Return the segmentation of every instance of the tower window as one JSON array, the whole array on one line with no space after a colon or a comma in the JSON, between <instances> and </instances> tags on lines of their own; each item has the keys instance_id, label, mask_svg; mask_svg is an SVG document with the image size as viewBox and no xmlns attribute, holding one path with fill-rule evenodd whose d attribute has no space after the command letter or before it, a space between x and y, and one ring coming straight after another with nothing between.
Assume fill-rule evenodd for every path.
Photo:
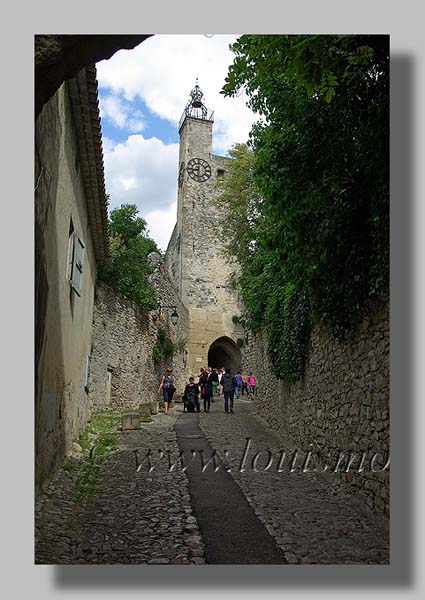
<instances>
[{"instance_id":1,"label":"tower window","mask_svg":"<svg viewBox=\"0 0 425 600\"><path fill-rule=\"evenodd\" d=\"M225 173L225 170L223 169L217 169L217 177L219 178L223 178Z\"/></svg>"}]
</instances>

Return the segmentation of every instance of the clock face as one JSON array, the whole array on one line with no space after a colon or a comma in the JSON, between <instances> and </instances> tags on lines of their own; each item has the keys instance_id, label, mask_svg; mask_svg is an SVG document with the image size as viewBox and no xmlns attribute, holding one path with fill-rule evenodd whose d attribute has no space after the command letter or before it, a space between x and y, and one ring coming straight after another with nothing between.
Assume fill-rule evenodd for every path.
<instances>
[{"instance_id":1,"label":"clock face","mask_svg":"<svg viewBox=\"0 0 425 600\"><path fill-rule=\"evenodd\" d=\"M190 177L196 181L203 182L209 179L211 175L211 170L210 166L206 160L199 158L193 158L188 162L187 171Z\"/></svg>"},{"instance_id":2,"label":"clock face","mask_svg":"<svg viewBox=\"0 0 425 600\"><path fill-rule=\"evenodd\" d=\"M178 183L179 187L181 187L183 183L184 174L185 168L185 164L183 161L180 165L179 175L178 179Z\"/></svg>"}]
</instances>

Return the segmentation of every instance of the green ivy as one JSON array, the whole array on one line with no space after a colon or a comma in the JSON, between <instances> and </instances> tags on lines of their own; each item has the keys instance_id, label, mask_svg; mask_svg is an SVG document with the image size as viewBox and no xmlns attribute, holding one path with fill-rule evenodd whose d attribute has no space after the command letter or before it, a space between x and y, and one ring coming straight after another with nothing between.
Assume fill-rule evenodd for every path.
<instances>
[{"instance_id":1,"label":"green ivy","mask_svg":"<svg viewBox=\"0 0 425 600\"><path fill-rule=\"evenodd\" d=\"M306 353L310 332L310 306L304 290L296 290L291 283L286 286L276 286L268 299L265 317L268 346L268 352L274 373L279 378L283 378L289 381L294 381L302 377L304 370Z\"/></svg>"},{"instance_id":2,"label":"green ivy","mask_svg":"<svg viewBox=\"0 0 425 600\"><path fill-rule=\"evenodd\" d=\"M176 350L176 345L172 341L167 335L164 329L159 328L157 332L157 339L153 349L153 359L155 364L158 365L170 360Z\"/></svg>"},{"instance_id":3,"label":"green ivy","mask_svg":"<svg viewBox=\"0 0 425 600\"><path fill-rule=\"evenodd\" d=\"M335 337L343 340L352 333L362 317L370 297L388 299L389 265L389 60L388 36L242 35L232 47L235 56L222 91L224 95L233 96L246 89L250 107L264 118L253 126L248 146L238 145L229 153L233 159L215 201L227 214L220 227L227 255L236 257L241 269L234 277L245 308L239 322L254 333L263 330L267 332L269 353L275 374L293 382L303 374L311 326L324 323Z\"/></svg>"}]
</instances>

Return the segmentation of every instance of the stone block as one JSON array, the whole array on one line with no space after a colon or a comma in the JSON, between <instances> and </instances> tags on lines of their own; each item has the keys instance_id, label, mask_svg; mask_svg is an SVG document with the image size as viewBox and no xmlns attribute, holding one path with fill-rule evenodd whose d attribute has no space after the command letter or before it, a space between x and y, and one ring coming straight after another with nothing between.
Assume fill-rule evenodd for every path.
<instances>
[{"instance_id":1,"label":"stone block","mask_svg":"<svg viewBox=\"0 0 425 600\"><path fill-rule=\"evenodd\" d=\"M143 403L139 405L139 407L138 411L139 415L144 417L152 415L151 414L151 404L150 402L148 403Z\"/></svg>"},{"instance_id":2,"label":"stone block","mask_svg":"<svg viewBox=\"0 0 425 600\"><path fill-rule=\"evenodd\" d=\"M158 414L159 412L159 402L157 401L151 401L149 404L150 409L150 413L151 415Z\"/></svg>"},{"instance_id":3,"label":"stone block","mask_svg":"<svg viewBox=\"0 0 425 600\"><path fill-rule=\"evenodd\" d=\"M385 502L380 497L376 497L375 500L375 506L376 510L380 512L384 512L385 510Z\"/></svg>"},{"instance_id":4,"label":"stone block","mask_svg":"<svg viewBox=\"0 0 425 600\"><path fill-rule=\"evenodd\" d=\"M126 430L136 430L140 429L140 413L135 411L130 412L122 413L122 427L123 431Z\"/></svg>"}]
</instances>

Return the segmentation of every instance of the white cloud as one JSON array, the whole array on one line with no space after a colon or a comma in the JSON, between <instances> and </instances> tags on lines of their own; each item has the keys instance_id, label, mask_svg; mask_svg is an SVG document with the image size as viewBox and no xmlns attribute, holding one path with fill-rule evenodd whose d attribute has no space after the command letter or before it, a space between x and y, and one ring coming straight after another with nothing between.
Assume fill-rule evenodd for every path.
<instances>
[{"instance_id":1,"label":"white cloud","mask_svg":"<svg viewBox=\"0 0 425 600\"><path fill-rule=\"evenodd\" d=\"M134 177L132 177L128 179L122 179L121 181L123 186L126 191L132 188L135 188L136 186L136 181Z\"/></svg>"},{"instance_id":2,"label":"white cloud","mask_svg":"<svg viewBox=\"0 0 425 600\"><path fill-rule=\"evenodd\" d=\"M144 126L143 116L140 110L133 110L131 103L124 101L117 95L112 94L105 96L100 96L99 106L100 110L100 115L102 119L109 119L115 127L122 129L130 128L134 132L139 132L143 130Z\"/></svg>"},{"instance_id":3,"label":"white cloud","mask_svg":"<svg viewBox=\"0 0 425 600\"><path fill-rule=\"evenodd\" d=\"M217 34L210 38L203 35L156 35L148 39L130 52L125 50L117 52L112 58L97 64L99 82L101 86L110 88L115 95L120 94L129 102L137 96L143 99L149 110L177 126L179 120L197 76L199 77L199 84L204 93L207 107L215 111L214 148L216 152L225 153L233 143L246 142L251 125L256 118L246 106L246 95L242 94L236 98L224 98L220 91L224 83L228 68L233 61L234 56L228 47L238 36Z\"/></svg>"},{"instance_id":4,"label":"white cloud","mask_svg":"<svg viewBox=\"0 0 425 600\"><path fill-rule=\"evenodd\" d=\"M102 142L104 157L107 153L112 152L114 147L116 143L111 139L103 135L102 136Z\"/></svg>"},{"instance_id":5,"label":"white cloud","mask_svg":"<svg viewBox=\"0 0 425 600\"><path fill-rule=\"evenodd\" d=\"M154 239L160 248L164 251L166 250L171 235L176 222L177 206L177 202L175 201L167 208L163 210L155 210L143 216L147 222L147 227L149 231L149 236Z\"/></svg>"},{"instance_id":6,"label":"white cloud","mask_svg":"<svg viewBox=\"0 0 425 600\"><path fill-rule=\"evenodd\" d=\"M157 138L146 139L140 134L129 136L126 142L118 144L104 153L106 188L111 197L111 207L113 208L124 203L136 204L143 216L155 209L163 209L170 206L176 199L177 187L178 144L171 144L167 145Z\"/></svg>"}]
</instances>

